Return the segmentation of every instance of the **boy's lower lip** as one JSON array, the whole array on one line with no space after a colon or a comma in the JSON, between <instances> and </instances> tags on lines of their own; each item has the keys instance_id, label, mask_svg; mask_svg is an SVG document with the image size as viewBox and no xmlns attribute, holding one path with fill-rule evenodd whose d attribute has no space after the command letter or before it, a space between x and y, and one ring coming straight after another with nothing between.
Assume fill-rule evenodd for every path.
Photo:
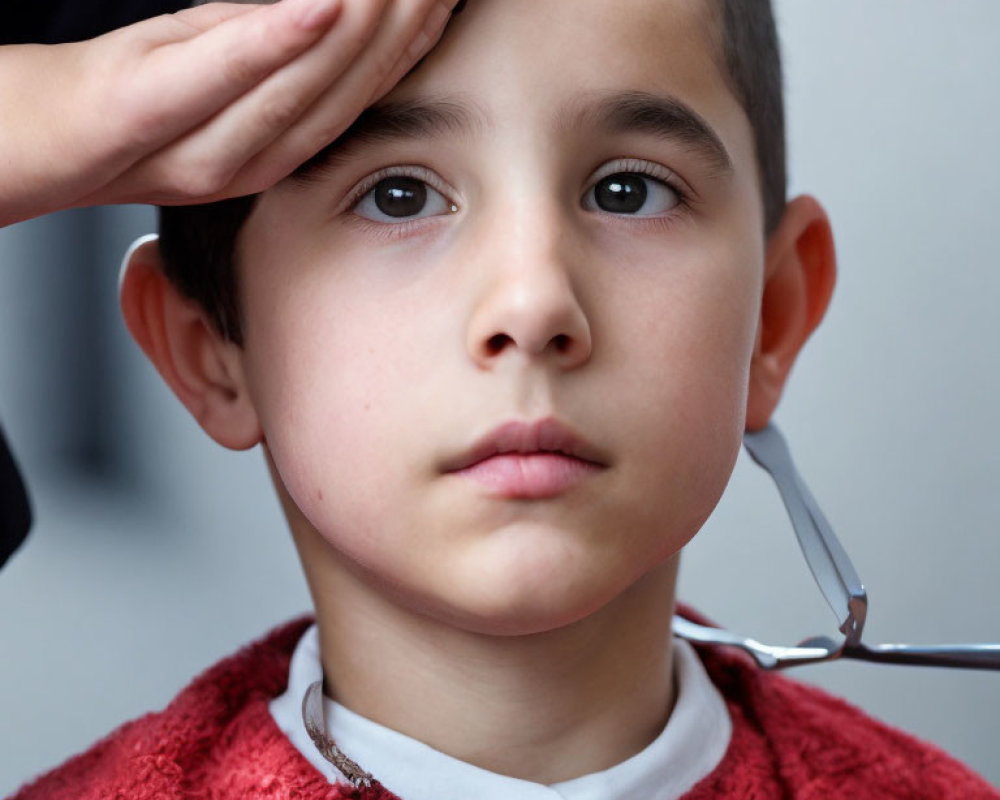
<instances>
[{"instance_id":1,"label":"boy's lower lip","mask_svg":"<svg viewBox=\"0 0 1000 800\"><path fill-rule=\"evenodd\" d=\"M555 497L565 492L590 476L602 470L602 466L585 460L554 452L536 452L532 453L503 453L494 455L452 473L472 480L487 489L489 493L499 497L511 499L541 499Z\"/></svg>"}]
</instances>

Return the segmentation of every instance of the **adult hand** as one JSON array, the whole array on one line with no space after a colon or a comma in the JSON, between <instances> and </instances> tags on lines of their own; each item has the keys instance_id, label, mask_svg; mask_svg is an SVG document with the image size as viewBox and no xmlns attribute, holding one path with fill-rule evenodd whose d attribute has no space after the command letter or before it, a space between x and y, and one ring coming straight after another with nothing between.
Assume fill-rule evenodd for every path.
<instances>
[{"instance_id":1,"label":"adult hand","mask_svg":"<svg viewBox=\"0 0 1000 800\"><path fill-rule=\"evenodd\" d=\"M0 226L71 206L128 202L175 204L204 202L261 191L278 181L343 132L362 110L387 91L438 41L456 0L284 0L274 5L214 3L151 19L85 42L52 46L29 45L0 47L0 94L3 110L0 128Z\"/></svg>"}]
</instances>

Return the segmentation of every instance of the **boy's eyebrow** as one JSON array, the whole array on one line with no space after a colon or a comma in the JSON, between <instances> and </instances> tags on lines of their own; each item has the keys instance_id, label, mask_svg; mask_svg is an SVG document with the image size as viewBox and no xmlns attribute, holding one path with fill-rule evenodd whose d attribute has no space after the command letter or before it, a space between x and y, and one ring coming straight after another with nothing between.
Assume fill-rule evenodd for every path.
<instances>
[{"instance_id":1,"label":"boy's eyebrow","mask_svg":"<svg viewBox=\"0 0 1000 800\"><path fill-rule=\"evenodd\" d=\"M660 138L676 140L697 151L721 173L731 172L733 168L730 156L721 139L708 122L687 105L675 97L640 91L627 91L598 96L596 100L588 98L571 104L567 127L571 130L594 126L618 133L635 132L649 134Z\"/></svg>"},{"instance_id":2,"label":"boy's eyebrow","mask_svg":"<svg viewBox=\"0 0 1000 800\"><path fill-rule=\"evenodd\" d=\"M319 170L337 165L349 159L352 152L366 145L424 138L442 134L461 135L487 127L485 117L470 106L453 100L437 99L420 99L412 101L383 103L366 109L347 130L293 173L291 178L306 181Z\"/></svg>"},{"instance_id":3,"label":"boy's eyebrow","mask_svg":"<svg viewBox=\"0 0 1000 800\"><path fill-rule=\"evenodd\" d=\"M671 96L639 91L624 91L595 97L590 94L570 101L559 116L562 130L603 129L613 133L643 133L679 142L697 151L721 173L732 171L732 161L721 139L706 121L685 103ZM291 176L293 181L307 182L322 170L335 167L348 160L353 152L366 145L434 137L443 134L464 136L492 128L491 122L483 112L467 101L436 98L419 98L411 101L390 102L367 108L344 133L297 169Z\"/></svg>"}]
</instances>

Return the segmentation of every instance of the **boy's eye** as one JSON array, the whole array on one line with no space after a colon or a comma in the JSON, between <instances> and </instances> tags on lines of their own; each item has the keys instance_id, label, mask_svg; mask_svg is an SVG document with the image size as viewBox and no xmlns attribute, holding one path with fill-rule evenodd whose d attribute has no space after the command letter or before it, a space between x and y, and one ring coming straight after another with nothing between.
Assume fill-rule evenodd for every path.
<instances>
[{"instance_id":1,"label":"boy's eye","mask_svg":"<svg viewBox=\"0 0 1000 800\"><path fill-rule=\"evenodd\" d=\"M583 206L588 210L622 215L653 216L666 213L679 204L680 198L677 192L664 182L650 176L637 173L623 172L610 175L597 181L587 192L583 200Z\"/></svg>"},{"instance_id":2,"label":"boy's eye","mask_svg":"<svg viewBox=\"0 0 1000 800\"><path fill-rule=\"evenodd\" d=\"M371 220L386 223L398 222L449 213L455 210L454 206L439 192L420 179L402 175L383 178L364 194L354 208L354 213Z\"/></svg>"}]
</instances>

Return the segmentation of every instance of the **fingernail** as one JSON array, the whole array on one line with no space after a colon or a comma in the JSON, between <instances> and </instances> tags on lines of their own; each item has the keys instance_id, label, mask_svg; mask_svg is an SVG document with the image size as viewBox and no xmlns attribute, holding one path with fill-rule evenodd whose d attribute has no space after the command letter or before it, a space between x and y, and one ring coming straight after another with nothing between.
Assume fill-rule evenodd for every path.
<instances>
[{"instance_id":1,"label":"fingernail","mask_svg":"<svg viewBox=\"0 0 1000 800\"><path fill-rule=\"evenodd\" d=\"M297 5L296 16L298 25L305 30L312 30L330 25L337 16L341 10L342 0L290 0Z\"/></svg>"}]
</instances>

